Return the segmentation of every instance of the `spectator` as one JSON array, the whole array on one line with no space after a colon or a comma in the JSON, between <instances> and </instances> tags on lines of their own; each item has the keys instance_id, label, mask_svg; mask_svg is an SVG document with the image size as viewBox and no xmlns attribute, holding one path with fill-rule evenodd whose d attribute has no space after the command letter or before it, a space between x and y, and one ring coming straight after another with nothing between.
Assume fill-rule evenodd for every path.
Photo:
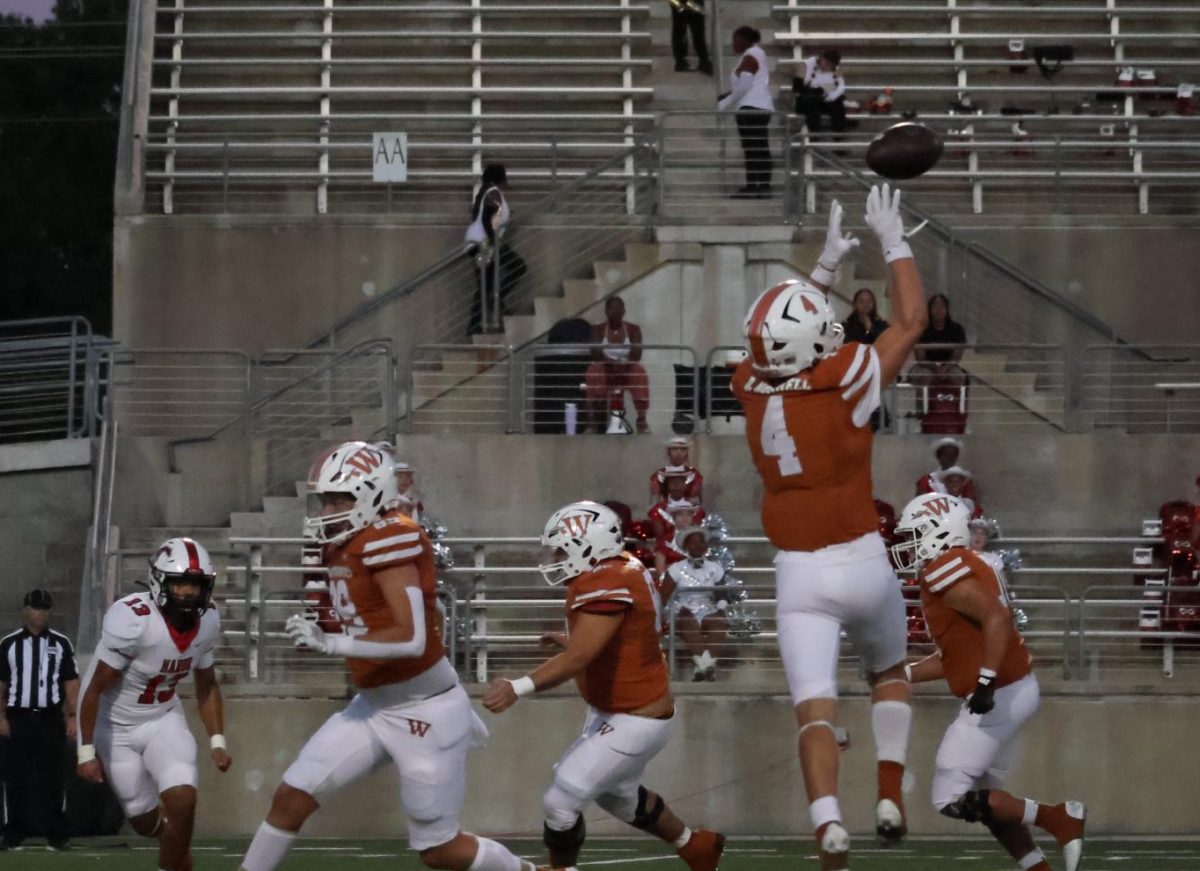
<instances>
[{"instance_id":1,"label":"spectator","mask_svg":"<svg viewBox=\"0 0 1200 871\"><path fill-rule=\"evenodd\" d=\"M661 582L667 567L677 561L684 559L686 555L676 542L676 537L678 530L697 525L703 522L706 515L703 509L691 501L684 498L674 498L670 496L655 506L650 515L656 537L654 566L656 578Z\"/></svg>"},{"instance_id":2,"label":"spectator","mask_svg":"<svg viewBox=\"0 0 1200 871\"><path fill-rule=\"evenodd\" d=\"M682 498L687 498L701 505L702 499L703 476L696 469L688 464L691 441L684 437L673 437L666 444L667 464L651 474L649 484L652 504L667 497L667 479L669 475L683 475L685 480Z\"/></svg>"},{"instance_id":3,"label":"spectator","mask_svg":"<svg viewBox=\"0 0 1200 871\"><path fill-rule=\"evenodd\" d=\"M804 116L810 137L816 137L822 129L822 115L829 115L831 128L839 142L843 139L842 133L847 127L844 95L846 88L844 78L837 72L841 57L836 49L830 48L813 57L802 60L801 74L793 78L793 88L796 114Z\"/></svg>"},{"instance_id":4,"label":"spectator","mask_svg":"<svg viewBox=\"0 0 1200 871\"><path fill-rule=\"evenodd\" d=\"M744 156L746 185L732 196L739 198L764 198L770 196L770 184L773 167L769 138L769 126L774 106L770 84L770 74L766 55L759 45L761 36L758 30L742 25L733 32L733 51L740 56L738 66L730 73L730 91L721 97L717 105L720 111L736 110L737 124Z\"/></svg>"},{"instance_id":5,"label":"spectator","mask_svg":"<svg viewBox=\"0 0 1200 871\"><path fill-rule=\"evenodd\" d=\"M916 495L921 495L932 492L946 492L937 475L941 472L956 466L962 449L962 443L956 439L949 437L938 440L934 445L934 454L939 467L918 479L916 483ZM972 479L968 479L963 488L963 495L974 502L978 502L975 486Z\"/></svg>"},{"instance_id":6,"label":"spectator","mask_svg":"<svg viewBox=\"0 0 1200 871\"><path fill-rule=\"evenodd\" d=\"M585 377L585 388L589 410L589 419L595 431L605 432L605 409L618 410L624 415L624 393L629 392L632 396L637 416L637 432L642 433L650 432L645 418L649 404L649 384L647 374L640 362L642 355L642 334L640 326L624 321L625 307L620 297L612 296L605 301L605 322L593 325L591 338L593 362L588 366Z\"/></svg>"},{"instance_id":7,"label":"spectator","mask_svg":"<svg viewBox=\"0 0 1200 871\"><path fill-rule=\"evenodd\" d=\"M413 468L410 464L400 461L395 461L393 466L399 497L396 508L419 523L424 512L424 506L421 494L415 486Z\"/></svg>"},{"instance_id":8,"label":"spectator","mask_svg":"<svg viewBox=\"0 0 1200 871\"><path fill-rule=\"evenodd\" d=\"M468 331L473 334L487 331L489 325L483 323L481 298L485 293L488 299L489 316L499 323L499 317L510 310L510 298L514 287L527 270L525 262L510 246L501 240L497 254L497 236L510 221L511 212L505 196L508 186L505 166L491 163L484 170L471 209L472 222L465 232L465 241L475 243L474 257L477 267L477 292L473 299ZM497 303L496 283L499 277L499 313L490 308Z\"/></svg>"},{"instance_id":9,"label":"spectator","mask_svg":"<svg viewBox=\"0 0 1200 871\"><path fill-rule=\"evenodd\" d=\"M845 342L858 342L872 345L882 332L888 328L888 322L879 316L875 294L868 288L860 288L853 297L853 311L842 323Z\"/></svg>"},{"instance_id":10,"label":"spectator","mask_svg":"<svg viewBox=\"0 0 1200 871\"><path fill-rule=\"evenodd\" d=\"M966 340L966 333L962 325L951 318L948 298L943 294L936 294L928 300L929 322L914 351L915 358L929 371L935 374L941 374L957 369L956 364L962 357ZM957 345L961 347L949 348L922 348L928 344Z\"/></svg>"},{"instance_id":11,"label":"spectator","mask_svg":"<svg viewBox=\"0 0 1200 871\"><path fill-rule=\"evenodd\" d=\"M704 0L669 0L671 8L672 29L671 34L672 48L675 59L675 72L691 71L687 58L687 37L690 30L692 43L698 59L698 71L706 75L713 75L713 68L706 43Z\"/></svg>"},{"instance_id":12,"label":"spectator","mask_svg":"<svg viewBox=\"0 0 1200 871\"><path fill-rule=\"evenodd\" d=\"M715 667L726 654L724 647L727 641L729 627L724 611L728 603L724 600L718 600L716 591L704 589L688 592L689 587L712 587L721 585L725 579L725 569L720 563L706 558L709 545L707 529L699 526L683 528L677 535L677 544L685 554L685 558L671 565L662 581L662 598L676 618L674 622L676 635L692 658L695 666L693 681L715 681Z\"/></svg>"},{"instance_id":13,"label":"spectator","mask_svg":"<svg viewBox=\"0 0 1200 871\"><path fill-rule=\"evenodd\" d=\"M946 469L940 470L934 474L935 486L938 491L955 497L964 503L970 512L973 519L983 516L983 509L976 500L965 495L967 485L971 482L972 477L970 471L956 465Z\"/></svg>"},{"instance_id":14,"label":"spectator","mask_svg":"<svg viewBox=\"0 0 1200 871\"><path fill-rule=\"evenodd\" d=\"M0 640L0 736L3 740L6 821L0 848L17 850L28 835L44 834L52 850L66 849L68 840L67 822L63 811L67 746L76 739L79 680L72 644L64 635L48 628L53 598L47 590L33 589L24 598L23 627Z\"/></svg>"}]
</instances>

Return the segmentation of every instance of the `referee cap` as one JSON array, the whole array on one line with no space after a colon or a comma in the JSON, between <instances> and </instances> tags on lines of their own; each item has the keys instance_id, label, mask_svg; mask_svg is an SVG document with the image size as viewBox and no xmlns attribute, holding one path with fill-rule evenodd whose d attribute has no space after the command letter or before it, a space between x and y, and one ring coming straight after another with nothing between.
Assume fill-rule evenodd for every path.
<instances>
[{"instance_id":1,"label":"referee cap","mask_svg":"<svg viewBox=\"0 0 1200 871\"><path fill-rule=\"evenodd\" d=\"M31 608L39 610L47 610L53 608L53 597L50 592L44 589L34 589L26 594L24 598L24 605Z\"/></svg>"}]
</instances>

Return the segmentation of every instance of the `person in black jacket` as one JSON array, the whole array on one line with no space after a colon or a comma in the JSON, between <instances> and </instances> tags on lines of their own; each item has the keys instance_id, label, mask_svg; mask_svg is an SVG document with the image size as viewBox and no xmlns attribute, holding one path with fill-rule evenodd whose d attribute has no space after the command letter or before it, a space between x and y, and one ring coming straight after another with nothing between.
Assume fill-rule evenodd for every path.
<instances>
[{"instance_id":1,"label":"person in black jacket","mask_svg":"<svg viewBox=\"0 0 1200 871\"><path fill-rule=\"evenodd\" d=\"M866 344L873 344L880 334L889 327L889 323L878 315L876 297L869 288L860 288L853 297L853 312L842 322L845 342L858 342Z\"/></svg>"},{"instance_id":2,"label":"person in black jacket","mask_svg":"<svg viewBox=\"0 0 1200 871\"><path fill-rule=\"evenodd\" d=\"M948 298L943 294L936 294L928 300L928 326L921 336L913 354L920 363L937 364L929 368L939 372L951 369L962 357L966 340L966 333L962 325L952 319ZM924 348L920 346L929 344L961 346L954 348Z\"/></svg>"}]
</instances>

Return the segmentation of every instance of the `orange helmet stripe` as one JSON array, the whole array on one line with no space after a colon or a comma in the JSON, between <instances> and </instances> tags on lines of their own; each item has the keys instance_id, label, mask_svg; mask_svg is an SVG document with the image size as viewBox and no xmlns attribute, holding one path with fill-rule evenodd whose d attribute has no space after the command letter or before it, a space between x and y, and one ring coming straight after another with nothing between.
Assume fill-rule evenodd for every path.
<instances>
[{"instance_id":1,"label":"orange helmet stripe","mask_svg":"<svg viewBox=\"0 0 1200 871\"><path fill-rule=\"evenodd\" d=\"M757 365L764 368L768 366L763 339L761 335L769 310L780 294L791 285L792 281L786 281L778 284L765 293L760 299L752 313L747 335L751 356Z\"/></svg>"}]
</instances>

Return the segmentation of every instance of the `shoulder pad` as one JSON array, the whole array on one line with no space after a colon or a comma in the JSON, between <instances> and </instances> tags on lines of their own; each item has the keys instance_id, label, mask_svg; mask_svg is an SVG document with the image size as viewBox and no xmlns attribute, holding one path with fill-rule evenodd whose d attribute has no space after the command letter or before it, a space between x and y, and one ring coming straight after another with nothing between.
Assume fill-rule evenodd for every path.
<instances>
[{"instance_id":1,"label":"shoulder pad","mask_svg":"<svg viewBox=\"0 0 1200 871\"><path fill-rule=\"evenodd\" d=\"M116 601L109 609L103 621L103 634L117 641L133 641L139 639L145 630L153 611L153 605L142 596L135 594Z\"/></svg>"}]
</instances>

